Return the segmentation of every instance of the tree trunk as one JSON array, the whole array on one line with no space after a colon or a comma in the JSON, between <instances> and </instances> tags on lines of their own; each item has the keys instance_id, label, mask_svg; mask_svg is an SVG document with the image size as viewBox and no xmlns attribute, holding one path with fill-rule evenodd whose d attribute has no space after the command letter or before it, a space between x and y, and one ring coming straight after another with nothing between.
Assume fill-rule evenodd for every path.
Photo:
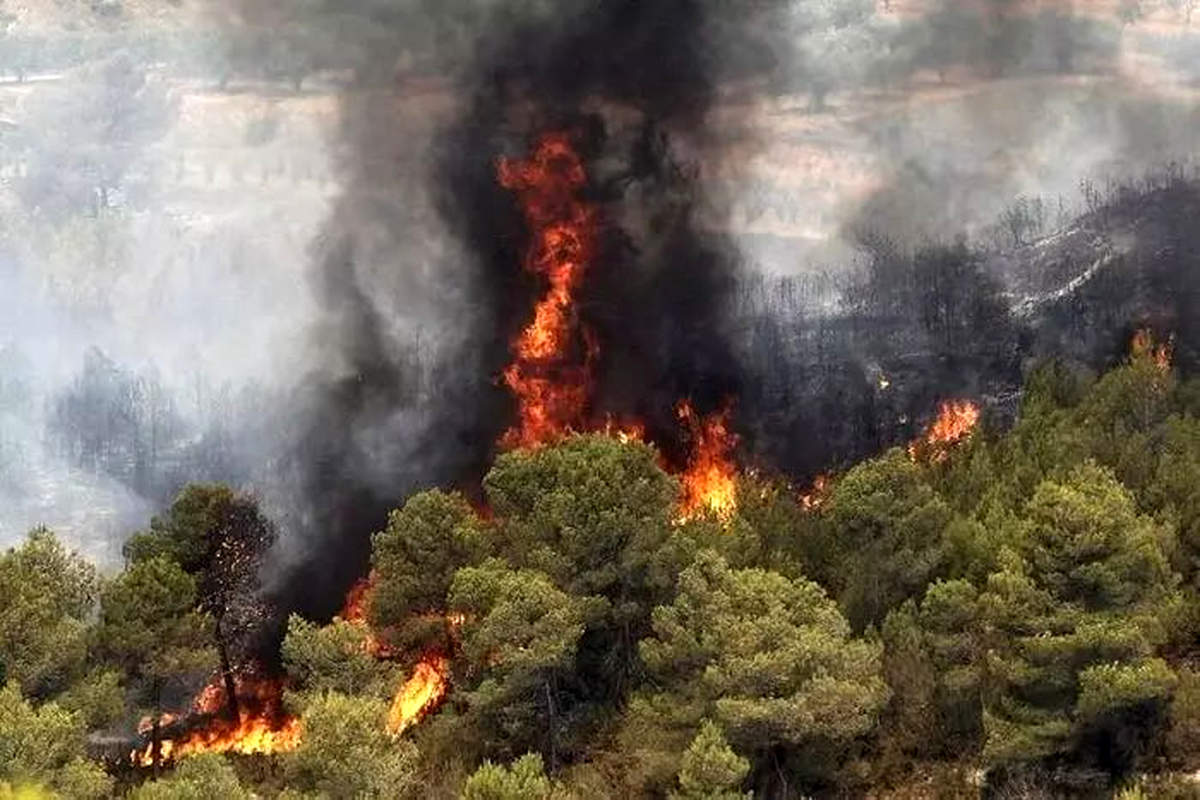
<instances>
[{"instance_id":1,"label":"tree trunk","mask_svg":"<svg viewBox=\"0 0 1200 800\"><path fill-rule=\"evenodd\" d=\"M227 648L222 632L221 624L223 616L217 618L214 630L220 660L220 664L227 700L227 706L231 721L237 723L240 718L240 712L236 692L236 686Z\"/></svg>"},{"instance_id":2,"label":"tree trunk","mask_svg":"<svg viewBox=\"0 0 1200 800\"><path fill-rule=\"evenodd\" d=\"M551 684L552 678L544 683L544 687L548 706L549 726L548 724L549 747L549 772L554 773L557 769L556 734L556 712Z\"/></svg>"},{"instance_id":3,"label":"tree trunk","mask_svg":"<svg viewBox=\"0 0 1200 800\"><path fill-rule=\"evenodd\" d=\"M151 746L152 774L154 778L158 778L160 770L161 754L161 720L162 716L161 699L161 682L156 678L153 683L154 705L151 730Z\"/></svg>"}]
</instances>

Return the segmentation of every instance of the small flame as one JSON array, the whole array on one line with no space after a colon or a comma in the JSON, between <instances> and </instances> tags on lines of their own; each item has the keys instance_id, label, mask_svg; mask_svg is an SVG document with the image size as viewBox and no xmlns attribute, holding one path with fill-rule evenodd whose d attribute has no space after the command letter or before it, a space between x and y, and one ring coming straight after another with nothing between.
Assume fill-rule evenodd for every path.
<instances>
[{"instance_id":1,"label":"small flame","mask_svg":"<svg viewBox=\"0 0 1200 800\"><path fill-rule=\"evenodd\" d=\"M513 343L514 360L502 373L503 382L517 398L519 423L504 434L502 444L507 447L533 447L550 442L580 426L591 389L591 363L598 349L587 332L583 332L584 347L583 362L572 355L573 331L576 327L574 294L593 255L597 220L594 209L576 196L587 181L586 171L567 134L559 132L543 135L530 159L522 161L499 160L497 171L500 184L516 193L533 237L524 263L527 270L544 278L549 286L535 307L532 320Z\"/></svg>"},{"instance_id":2,"label":"small flame","mask_svg":"<svg viewBox=\"0 0 1200 800\"><path fill-rule=\"evenodd\" d=\"M618 422L610 416L606 419L603 429L604 435L616 439L623 444L645 441L645 426L639 422L632 421Z\"/></svg>"},{"instance_id":3,"label":"small flame","mask_svg":"<svg viewBox=\"0 0 1200 800\"><path fill-rule=\"evenodd\" d=\"M360 579L353 585L348 593L342 610L339 615L345 622L366 622L366 611L369 600L369 596L374 587L378 574L373 570L365 577Z\"/></svg>"},{"instance_id":4,"label":"small flame","mask_svg":"<svg viewBox=\"0 0 1200 800\"><path fill-rule=\"evenodd\" d=\"M1154 335L1151 330L1143 328L1136 332L1131 343L1131 356L1133 360L1147 359L1152 360L1159 370L1164 373L1169 373L1172 365L1174 342L1174 337L1169 337L1166 343L1156 344Z\"/></svg>"},{"instance_id":5,"label":"small flame","mask_svg":"<svg viewBox=\"0 0 1200 800\"><path fill-rule=\"evenodd\" d=\"M937 417L921 438L911 444L908 449L910 457L916 460L921 453L929 453L933 461L942 461L946 456L947 448L970 435L978 424L980 417L980 410L978 405L970 401L962 400L954 400L941 403Z\"/></svg>"},{"instance_id":6,"label":"small flame","mask_svg":"<svg viewBox=\"0 0 1200 800\"><path fill-rule=\"evenodd\" d=\"M824 502L828 493L829 485L829 478L825 475L818 475L814 480L813 485L809 492L801 494L799 498L802 508L809 512L818 509Z\"/></svg>"},{"instance_id":7,"label":"small flame","mask_svg":"<svg viewBox=\"0 0 1200 800\"><path fill-rule=\"evenodd\" d=\"M739 439L729 428L730 408L726 408L703 419L699 419L689 401L681 401L676 408L677 417L691 430L693 446L688 466L680 476L681 494L679 521L685 521L706 510L723 520L727 520L736 508L736 487L737 469L731 454Z\"/></svg>"},{"instance_id":8,"label":"small flame","mask_svg":"<svg viewBox=\"0 0 1200 800\"><path fill-rule=\"evenodd\" d=\"M366 631L367 635L364 645L367 653L377 657L386 657L393 654L387 644L379 639L371 628L367 619L366 613L377 578L377 572L373 570L365 577L360 579L353 585L348 593L342 610L339 615L342 620L360 626Z\"/></svg>"},{"instance_id":9,"label":"small flame","mask_svg":"<svg viewBox=\"0 0 1200 800\"><path fill-rule=\"evenodd\" d=\"M223 714L227 706L222 676L216 676L192 701L193 714L208 716L203 724L180 735L160 740L160 762L175 761L199 753L269 754L296 749L303 735L300 719L282 712L282 684L274 680L240 676L235 681L239 710L236 722ZM132 750L131 761L138 766L154 766L154 742L149 742L143 748ZM143 718L137 727L142 736L149 735L153 727L153 718ZM170 726L181 718L170 713L160 716L160 727Z\"/></svg>"},{"instance_id":10,"label":"small flame","mask_svg":"<svg viewBox=\"0 0 1200 800\"><path fill-rule=\"evenodd\" d=\"M448 685L449 659L439 654L433 654L420 661L409 678L402 686L394 698L388 714L387 728L390 733L397 736L422 719L438 705L446 695Z\"/></svg>"}]
</instances>

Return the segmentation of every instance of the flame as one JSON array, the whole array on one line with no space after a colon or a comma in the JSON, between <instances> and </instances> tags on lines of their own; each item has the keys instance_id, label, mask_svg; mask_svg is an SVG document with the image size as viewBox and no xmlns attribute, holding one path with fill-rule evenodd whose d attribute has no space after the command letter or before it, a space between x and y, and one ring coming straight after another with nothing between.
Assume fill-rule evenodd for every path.
<instances>
[{"instance_id":1,"label":"flame","mask_svg":"<svg viewBox=\"0 0 1200 800\"><path fill-rule=\"evenodd\" d=\"M528 160L499 159L497 166L498 183L516 194L532 238L524 260L525 269L545 280L546 290L534 307L532 319L512 344L513 360L501 375L504 383L517 399L518 422L500 438L503 447L536 447L556 440L574 430L597 429L624 442L644 441L644 427L639 423L587 420L586 413L593 386L592 365L600 350L593 334L577 320L575 294L595 254L598 220L596 209L579 197L589 178L567 132L553 132L542 135ZM730 456L738 438L729 430L728 409L700 421L687 401L676 407L680 420L691 428L694 451L682 476L681 520L704 510L727 519L736 506L735 487L737 469Z\"/></svg>"},{"instance_id":2,"label":"flame","mask_svg":"<svg viewBox=\"0 0 1200 800\"><path fill-rule=\"evenodd\" d=\"M703 419L699 419L689 401L681 401L676 408L677 418L692 431L692 453L687 467L680 476L681 492L679 521L684 521L706 511L714 514L721 519L729 519L736 507L736 486L737 468L730 455L737 442L737 436L729 428L730 407L726 408Z\"/></svg>"},{"instance_id":3,"label":"flame","mask_svg":"<svg viewBox=\"0 0 1200 800\"><path fill-rule=\"evenodd\" d=\"M353 585L348 593L342 610L338 616L345 621L362 627L367 635L364 644L366 652L376 657L387 657L394 654L386 643L379 639L369 625L366 614L377 577L377 571L371 570L366 577L360 579Z\"/></svg>"},{"instance_id":4,"label":"flame","mask_svg":"<svg viewBox=\"0 0 1200 800\"><path fill-rule=\"evenodd\" d=\"M428 655L418 663L409 679L400 687L391 704L386 724L388 731L397 736L422 719L440 703L448 690L449 659L438 651ZM370 629L365 610L378 577L377 571L372 571L353 585L348 594L340 616L345 621L362 626L368 630L367 651L373 656L383 659L396 657L398 653L376 637ZM428 620L443 619L448 627L451 639L456 642L458 631L467 619L463 613L421 615Z\"/></svg>"},{"instance_id":5,"label":"flame","mask_svg":"<svg viewBox=\"0 0 1200 800\"><path fill-rule=\"evenodd\" d=\"M980 410L978 404L965 400L944 401L939 407L938 415L921 438L909 445L908 453L915 461L921 453L929 453L933 461L940 461L945 458L948 447L970 435L976 427L980 418Z\"/></svg>"},{"instance_id":6,"label":"flame","mask_svg":"<svg viewBox=\"0 0 1200 800\"><path fill-rule=\"evenodd\" d=\"M339 615L343 621L357 623L366 621L366 611L369 600L369 596L374 587L378 574L373 570L365 577L360 579L353 585L348 593L342 610Z\"/></svg>"},{"instance_id":7,"label":"flame","mask_svg":"<svg viewBox=\"0 0 1200 800\"><path fill-rule=\"evenodd\" d=\"M809 492L800 494L799 498L802 508L807 511L817 510L824 502L828 493L829 485L829 478L825 475L818 475L814 480L812 488Z\"/></svg>"},{"instance_id":8,"label":"flame","mask_svg":"<svg viewBox=\"0 0 1200 800\"><path fill-rule=\"evenodd\" d=\"M239 707L238 720L231 719L225 713L228 707L222 676L217 675L192 701L192 714L207 717L202 724L177 736L160 740L160 762L174 761L199 753L268 754L296 749L303 735L300 719L282 712L282 683L276 680L238 675L235 688ZM136 766L154 766L153 741L131 752L131 760ZM143 736L150 735L154 721L148 717L142 719L137 730ZM178 721L178 715L168 713L159 717L160 726L168 726Z\"/></svg>"},{"instance_id":9,"label":"flame","mask_svg":"<svg viewBox=\"0 0 1200 800\"><path fill-rule=\"evenodd\" d=\"M1169 373L1172 367L1174 336L1169 337L1166 343L1156 344L1154 335L1151 330L1143 328L1136 332L1131 343L1131 360L1151 359L1162 373Z\"/></svg>"},{"instance_id":10,"label":"flame","mask_svg":"<svg viewBox=\"0 0 1200 800\"><path fill-rule=\"evenodd\" d=\"M606 420L602 430L605 436L616 439L625 445L633 442L645 442L645 427L642 423L634 421L618 422L610 416Z\"/></svg>"},{"instance_id":11,"label":"flame","mask_svg":"<svg viewBox=\"0 0 1200 800\"><path fill-rule=\"evenodd\" d=\"M503 372L503 382L517 398L519 423L503 435L502 444L508 447L533 447L559 438L582 422L591 387L591 362L598 349L587 331L583 331L584 354L582 364L572 346L575 342L572 332L577 326L574 294L594 253L597 217L593 208L576 196L587 181L586 171L567 134L558 132L543 135L530 159L521 162L500 158L497 171L500 184L516 193L533 237L525 258L525 268L546 280L548 289L535 306L533 318L513 343L514 360Z\"/></svg>"},{"instance_id":12,"label":"flame","mask_svg":"<svg viewBox=\"0 0 1200 800\"><path fill-rule=\"evenodd\" d=\"M387 728L390 733L397 736L422 719L440 703L446 694L448 687L449 660L444 655L434 654L425 658L417 664L408 680L403 684L395 696L389 711L387 721Z\"/></svg>"}]
</instances>

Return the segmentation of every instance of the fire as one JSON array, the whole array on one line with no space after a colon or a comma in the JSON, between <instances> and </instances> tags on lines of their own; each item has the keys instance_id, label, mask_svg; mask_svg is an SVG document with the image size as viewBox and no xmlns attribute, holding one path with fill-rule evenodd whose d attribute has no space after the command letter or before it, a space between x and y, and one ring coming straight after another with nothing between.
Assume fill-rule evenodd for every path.
<instances>
[{"instance_id":1,"label":"fire","mask_svg":"<svg viewBox=\"0 0 1200 800\"><path fill-rule=\"evenodd\" d=\"M201 724L181 734L162 739L159 744L160 762L174 761L199 753L269 754L296 749L303 735L300 719L282 712L282 684L274 680L240 676L236 680L238 711L237 720L230 719L222 677L217 675L193 700L192 715L203 720ZM131 753L131 761L137 766L154 766L154 743L150 742ZM139 723L138 730L142 736L150 736L153 726L152 718L145 718ZM160 727L171 726L180 719L176 714L164 714L159 721Z\"/></svg>"},{"instance_id":2,"label":"fire","mask_svg":"<svg viewBox=\"0 0 1200 800\"><path fill-rule=\"evenodd\" d=\"M519 423L505 434L501 443L509 447L532 447L554 440L581 424L591 387L591 362L598 351L588 332L583 330L581 362L578 337L571 335L578 326L575 313L575 295L595 248L596 212L577 196L588 180L585 170L566 133L543 134L531 158L523 161L499 160L497 172L500 184L516 193L533 237L525 258L525 269L545 279L548 289L535 306L532 320L513 343L514 361L503 371L503 381L518 400Z\"/></svg>"},{"instance_id":3,"label":"fire","mask_svg":"<svg viewBox=\"0 0 1200 800\"><path fill-rule=\"evenodd\" d=\"M908 452L915 461L922 452L929 452L933 460L939 461L945 458L947 448L968 436L976 427L980 418L980 410L977 404L964 400L944 401L939 407L938 415L921 438L909 445Z\"/></svg>"},{"instance_id":4,"label":"fire","mask_svg":"<svg viewBox=\"0 0 1200 800\"><path fill-rule=\"evenodd\" d=\"M387 728L390 733L397 736L419 721L437 706L445 696L448 688L449 659L439 654L433 654L420 661L409 678L401 687L395 697L388 713Z\"/></svg>"},{"instance_id":5,"label":"fire","mask_svg":"<svg viewBox=\"0 0 1200 800\"><path fill-rule=\"evenodd\" d=\"M388 731L397 736L422 719L441 702L448 690L449 659L441 653L435 652L428 655L417 664L408 680L400 687L391 704L386 724ZM373 656L383 659L396 657L398 653L376 637L369 627L365 611L378 576L373 570L351 588L340 616L343 620L368 628L367 650ZM462 613L450 613L445 615L428 615L429 619L444 619L453 640L466 619Z\"/></svg>"},{"instance_id":6,"label":"fire","mask_svg":"<svg viewBox=\"0 0 1200 800\"><path fill-rule=\"evenodd\" d=\"M1156 344L1153 332L1148 329L1140 329L1135 334L1131 343L1131 356L1132 360L1150 359L1161 372L1167 373L1171 370L1173 354L1174 337L1170 337L1166 343Z\"/></svg>"},{"instance_id":7,"label":"fire","mask_svg":"<svg viewBox=\"0 0 1200 800\"><path fill-rule=\"evenodd\" d=\"M584 165L566 132L544 133L527 160L500 159L497 166L498 183L516 194L532 237L524 262L525 269L545 280L546 290L533 309L532 319L512 344L513 362L503 371L503 380L518 402L518 422L503 435L500 443L506 447L534 447L551 442L575 430L599 430L624 442L644 441L644 427L639 423L588 420L586 414L593 384L592 365L600 350L593 334L577 319L575 295L595 255L599 216L593 206L579 197L588 180ZM730 429L728 409L701 421L686 400L677 407L678 418L692 430L693 454L682 476L681 515L685 519L704 509L726 519L736 507L735 484L737 469L730 456L737 439Z\"/></svg>"},{"instance_id":8,"label":"fire","mask_svg":"<svg viewBox=\"0 0 1200 800\"><path fill-rule=\"evenodd\" d=\"M610 416L606 421L603 427L603 435L616 439L624 444L645 441L645 426L638 422L617 422Z\"/></svg>"},{"instance_id":9,"label":"fire","mask_svg":"<svg viewBox=\"0 0 1200 800\"><path fill-rule=\"evenodd\" d=\"M366 611L370 595L377 577L376 573L373 569L366 577L360 579L353 585L348 593L342 610L339 615L344 621L357 623L366 621Z\"/></svg>"},{"instance_id":10,"label":"fire","mask_svg":"<svg viewBox=\"0 0 1200 800\"><path fill-rule=\"evenodd\" d=\"M367 576L359 580L353 585L348 593L342 610L339 615L342 620L360 626L366 631L367 635L364 645L367 653L377 657L388 657L392 654L387 644L379 639L370 627L366 614L370 599L377 578L377 574L373 569Z\"/></svg>"},{"instance_id":11,"label":"fire","mask_svg":"<svg viewBox=\"0 0 1200 800\"><path fill-rule=\"evenodd\" d=\"M738 438L729 427L730 408L726 408L703 419L698 418L689 401L681 401L675 411L681 422L690 429L692 436L692 454L687 468L680 476L681 489L680 520L686 520L704 511L710 512L722 519L728 519L736 508L736 485L737 469L731 455Z\"/></svg>"},{"instance_id":12,"label":"fire","mask_svg":"<svg viewBox=\"0 0 1200 800\"><path fill-rule=\"evenodd\" d=\"M812 487L809 492L800 494L799 499L802 508L807 511L812 511L821 507L825 500L829 489L829 478L825 475L818 475L815 479Z\"/></svg>"}]
</instances>

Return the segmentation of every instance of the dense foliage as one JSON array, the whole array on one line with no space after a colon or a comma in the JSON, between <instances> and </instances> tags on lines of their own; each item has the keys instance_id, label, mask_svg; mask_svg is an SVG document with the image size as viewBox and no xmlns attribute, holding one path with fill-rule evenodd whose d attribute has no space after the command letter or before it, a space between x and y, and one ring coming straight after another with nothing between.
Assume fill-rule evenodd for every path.
<instances>
[{"instance_id":1,"label":"dense foliage","mask_svg":"<svg viewBox=\"0 0 1200 800\"><path fill-rule=\"evenodd\" d=\"M282 648L290 709L304 725L298 746L269 756L196 755L154 773L97 757L105 741L128 739L145 710L179 711L206 678L234 668L217 656L231 645L215 623L241 620L256 601L259 570L275 533L251 499L217 486L189 486L165 515L128 540L124 572L104 579L43 529L0 558L0 797L456 797L486 800L613 797L704 798L843 796L979 796L985 792L1187 797L1196 792L1181 775L1200 769L1200 596L1200 385L1179 381L1150 346L1098 379L1063 363L1044 364L1029 376L1018 419L1008 430L984 428L945 452L892 450L854 467L805 497L778 478L743 477L734 516L678 518L676 485L649 446L601 436L573 436L555 446L500 455L484 483L486 514L460 494L431 490L409 498L373 539L373 583L359 612L327 624L292 616ZM389 701L418 661L431 652L446 655L448 693L417 725L389 728Z\"/></svg>"}]
</instances>

